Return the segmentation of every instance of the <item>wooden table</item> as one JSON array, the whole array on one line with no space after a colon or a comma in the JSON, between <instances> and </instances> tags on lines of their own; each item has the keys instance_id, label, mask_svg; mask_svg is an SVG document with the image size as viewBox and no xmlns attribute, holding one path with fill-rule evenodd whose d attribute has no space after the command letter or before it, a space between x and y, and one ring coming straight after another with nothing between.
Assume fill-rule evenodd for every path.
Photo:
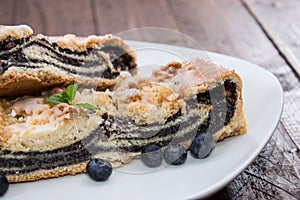
<instances>
[{"instance_id":1,"label":"wooden table","mask_svg":"<svg viewBox=\"0 0 300 200\"><path fill-rule=\"evenodd\" d=\"M300 1L296 0L171 0L112 0L108 1L88 0L21 0L0 0L0 24L27 24L33 27L36 33L43 33L49 35L59 35L67 33L73 33L84 36L92 34L118 33L132 28L149 26L170 28L189 35L202 45L208 50L238 57L259 65L272 72L280 81L284 90L285 105L281 120L273 136L260 154L247 169L223 189L210 199L300 199L300 106L299 102L300 90Z\"/></svg>"}]
</instances>

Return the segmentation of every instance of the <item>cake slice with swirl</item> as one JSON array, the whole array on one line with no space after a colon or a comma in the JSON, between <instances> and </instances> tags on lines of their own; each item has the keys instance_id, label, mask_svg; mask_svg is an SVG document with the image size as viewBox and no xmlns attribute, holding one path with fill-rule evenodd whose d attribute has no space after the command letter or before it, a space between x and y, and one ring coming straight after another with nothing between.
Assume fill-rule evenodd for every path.
<instances>
[{"instance_id":1,"label":"cake slice with swirl","mask_svg":"<svg viewBox=\"0 0 300 200\"><path fill-rule=\"evenodd\" d=\"M17 96L25 94L34 93L56 86L66 86L75 82L87 85L92 85L98 89L105 89L114 86L121 71L127 70L132 73L136 72L135 54L120 38L110 35L100 36L78 37L69 34L61 37L51 38L42 35L32 36L33 32L31 28L25 25L17 26L0 26L0 96Z\"/></svg>"},{"instance_id":2,"label":"cake slice with swirl","mask_svg":"<svg viewBox=\"0 0 300 200\"><path fill-rule=\"evenodd\" d=\"M34 181L40 179L85 172L86 164L91 158L100 158L110 161L114 167L118 167L139 157L144 146L153 142L163 148L169 143L181 144L188 148L193 138L198 132L207 131L217 141L227 137L246 133L246 122L243 111L242 88L242 81L238 74L221 66L199 59L183 63L173 62L154 71L151 77L147 78L133 77L127 72L121 72L119 81L113 91L98 91L84 87L72 92L74 97L71 102L52 104L45 100L56 95L60 95L69 90L72 85L66 89L59 87L50 89L39 96L26 96L14 98L1 98L0 103L0 172L4 173L10 182Z\"/></svg>"}]
</instances>

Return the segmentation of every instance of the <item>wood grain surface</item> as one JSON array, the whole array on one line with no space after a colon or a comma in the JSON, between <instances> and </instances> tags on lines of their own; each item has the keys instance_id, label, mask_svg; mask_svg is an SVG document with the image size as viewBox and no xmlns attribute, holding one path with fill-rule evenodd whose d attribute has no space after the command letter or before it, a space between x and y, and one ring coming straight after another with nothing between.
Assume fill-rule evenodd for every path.
<instances>
[{"instance_id":1,"label":"wood grain surface","mask_svg":"<svg viewBox=\"0 0 300 200\"><path fill-rule=\"evenodd\" d=\"M299 39L300 35L300 1L295 1L289 0L285 1L277 0L245 0L245 4L248 8L251 13L256 19L271 41L274 45L281 53L281 55L286 61L293 69L298 76L300 76L300 43Z\"/></svg>"},{"instance_id":2,"label":"wood grain surface","mask_svg":"<svg viewBox=\"0 0 300 200\"><path fill-rule=\"evenodd\" d=\"M294 0L195 0L188 1L182 0L112 0L108 1L100 0L54 0L50 1L44 0L0 0L0 24L28 24L38 33L49 35L59 35L69 33L85 36L92 34L103 34L110 33L117 34L130 29L145 27L158 27L167 28L181 32L193 38L207 50L238 57L259 65L273 73L278 79L283 87L285 102L282 117L273 136L263 150L250 166L223 189L210 198L213 199L300 199L300 106L299 102L300 92L300 1ZM170 33L169 37L163 36L158 38L172 44L184 43L183 39L177 42ZM159 36L151 34L140 36L142 40L150 41Z\"/></svg>"}]
</instances>

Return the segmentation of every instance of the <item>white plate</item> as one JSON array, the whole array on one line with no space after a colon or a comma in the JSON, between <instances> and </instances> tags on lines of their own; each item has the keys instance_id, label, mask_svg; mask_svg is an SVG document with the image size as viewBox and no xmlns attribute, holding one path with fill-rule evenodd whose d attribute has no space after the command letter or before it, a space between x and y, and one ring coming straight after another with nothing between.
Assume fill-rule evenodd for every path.
<instances>
[{"instance_id":1,"label":"white plate","mask_svg":"<svg viewBox=\"0 0 300 200\"><path fill-rule=\"evenodd\" d=\"M276 127L281 115L283 103L283 92L281 86L275 76L254 64L236 58L209 52L205 53L198 50L159 44L136 42L128 42L137 53L139 65L147 67L142 67L141 73L148 74L155 65L163 65L170 61L188 59L199 57L209 58L215 62L236 70L242 78L244 83L243 89L244 103L244 108L248 124L248 131L246 135L229 138L217 144L216 148L208 158L200 160L195 159L188 156L187 162L181 166L171 166L149 173L129 173L123 172L132 167L134 168L141 161L135 161L127 166L114 171L112 175L108 181L101 183L94 182L84 174L78 175L26 183L11 184L8 193L1 199L29 199L34 200L71 199L73 200L80 199L184 199L188 198L193 199L206 197L221 189L243 171L259 153L268 141Z\"/></svg>"}]
</instances>

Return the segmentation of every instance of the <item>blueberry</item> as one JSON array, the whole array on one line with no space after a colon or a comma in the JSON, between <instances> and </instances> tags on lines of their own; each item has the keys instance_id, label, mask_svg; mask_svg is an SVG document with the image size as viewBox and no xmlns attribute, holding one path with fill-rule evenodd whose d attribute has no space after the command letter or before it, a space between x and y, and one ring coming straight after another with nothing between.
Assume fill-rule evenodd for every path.
<instances>
[{"instance_id":1,"label":"blueberry","mask_svg":"<svg viewBox=\"0 0 300 200\"><path fill-rule=\"evenodd\" d=\"M157 167L161 164L163 159L162 152L160 148L157 144L151 143L147 145L142 149L141 155L141 159L144 164L149 167Z\"/></svg>"},{"instance_id":2,"label":"blueberry","mask_svg":"<svg viewBox=\"0 0 300 200\"><path fill-rule=\"evenodd\" d=\"M212 134L205 132L199 132L194 138L190 147L191 155L196 158L204 158L208 156L214 147L215 147L216 143L212 135Z\"/></svg>"},{"instance_id":3,"label":"blueberry","mask_svg":"<svg viewBox=\"0 0 300 200\"><path fill-rule=\"evenodd\" d=\"M4 175L0 173L0 197L4 195L7 191L9 187L9 184L7 179Z\"/></svg>"},{"instance_id":4,"label":"blueberry","mask_svg":"<svg viewBox=\"0 0 300 200\"><path fill-rule=\"evenodd\" d=\"M86 167L86 170L89 176L94 180L100 182L100 181L104 181L108 179L112 173L112 165L108 161L101 159L93 159L89 161Z\"/></svg>"},{"instance_id":5,"label":"blueberry","mask_svg":"<svg viewBox=\"0 0 300 200\"><path fill-rule=\"evenodd\" d=\"M187 152L185 148L181 145L177 144L175 145L170 145L166 146L165 150L163 155L166 162L167 163L173 165L179 165L183 164L186 160L187 156Z\"/></svg>"}]
</instances>

